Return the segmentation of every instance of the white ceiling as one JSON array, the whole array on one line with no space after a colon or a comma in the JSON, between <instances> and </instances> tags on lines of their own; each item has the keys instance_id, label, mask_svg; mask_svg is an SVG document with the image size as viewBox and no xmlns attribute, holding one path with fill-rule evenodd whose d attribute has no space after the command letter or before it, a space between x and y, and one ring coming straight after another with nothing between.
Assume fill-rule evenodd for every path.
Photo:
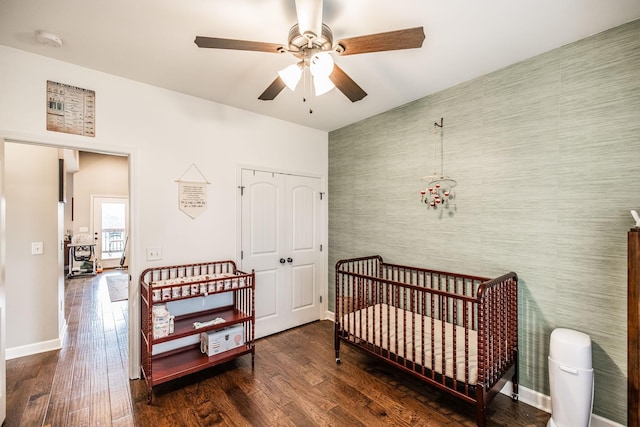
<instances>
[{"instance_id":1,"label":"white ceiling","mask_svg":"<svg viewBox=\"0 0 640 427\"><path fill-rule=\"evenodd\" d=\"M338 89L319 97L312 96L303 104L303 84L293 92L285 88L274 101L261 101L257 98L275 78L277 71L296 61L292 55L198 48L193 42L196 35L287 44L288 31L296 21L295 0L0 0L0 44L28 51L86 67L322 130L330 131L541 53L630 21L640 18L640 0L324 0L324 22L333 29L334 41L344 38L419 26L424 26L426 39L422 48L339 57L334 55L337 64L369 94L362 100L352 104ZM37 43L35 30L43 30L59 36L65 44L59 49Z\"/></svg>"}]
</instances>

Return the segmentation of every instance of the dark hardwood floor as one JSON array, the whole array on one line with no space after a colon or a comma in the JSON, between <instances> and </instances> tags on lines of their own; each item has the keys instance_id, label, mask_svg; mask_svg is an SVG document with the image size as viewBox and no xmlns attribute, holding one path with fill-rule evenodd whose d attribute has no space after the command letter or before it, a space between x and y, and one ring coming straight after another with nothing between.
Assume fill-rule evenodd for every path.
<instances>
[{"instance_id":1,"label":"dark hardwood floor","mask_svg":"<svg viewBox=\"0 0 640 427\"><path fill-rule=\"evenodd\" d=\"M342 346L342 365L336 365L333 347L333 323L320 321L257 341L254 371L249 355L203 372L154 387L152 404L147 403L146 387L143 380L129 380L127 373L127 301L110 302L104 275L119 272L109 272L93 277L67 280L66 303L68 334L61 350L11 360L7 361L7 419L4 426L344 426L475 426L475 407L461 402L352 348ZM489 426L544 426L550 415L520 402L512 402L507 396L498 395L489 408Z\"/></svg>"}]
</instances>

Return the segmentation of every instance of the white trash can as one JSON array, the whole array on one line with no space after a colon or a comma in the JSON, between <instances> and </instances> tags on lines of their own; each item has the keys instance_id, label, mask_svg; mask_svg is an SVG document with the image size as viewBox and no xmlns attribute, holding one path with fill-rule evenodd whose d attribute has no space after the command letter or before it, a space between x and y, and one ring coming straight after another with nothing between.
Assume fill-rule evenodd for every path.
<instances>
[{"instance_id":1,"label":"white trash can","mask_svg":"<svg viewBox=\"0 0 640 427\"><path fill-rule=\"evenodd\" d=\"M548 360L549 364L549 374L552 415L546 427L588 427L590 423L593 401L594 379L592 364L592 352L590 336L571 329L558 328L552 332L550 340L550 347Z\"/></svg>"}]
</instances>

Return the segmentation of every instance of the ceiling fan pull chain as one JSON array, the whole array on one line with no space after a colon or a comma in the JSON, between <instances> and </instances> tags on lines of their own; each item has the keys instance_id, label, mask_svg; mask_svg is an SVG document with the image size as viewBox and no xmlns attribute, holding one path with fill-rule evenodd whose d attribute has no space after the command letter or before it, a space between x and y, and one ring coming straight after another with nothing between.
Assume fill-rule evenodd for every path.
<instances>
[{"instance_id":1,"label":"ceiling fan pull chain","mask_svg":"<svg viewBox=\"0 0 640 427\"><path fill-rule=\"evenodd\" d=\"M308 67L304 67L303 72L303 102L307 101L307 92L308 90L310 95L310 85L308 85L308 81L307 77L308 77L309 68ZM307 52L308 51L304 50L303 55L303 60L306 65L307 62ZM311 114L311 110L310 108L310 112Z\"/></svg>"},{"instance_id":2,"label":"ceiling fan pull chain","mask_svg":"<svg viewBox=\"0 0 640 427\"><path fill-rule=\"evenodd\" d=\"M308 85L305 86L305 90L308 90L309 106L309 114L313 114L312 104L312 100L314 97L314 95L312 91L312 86L311 82L312 80L309 67L307 67L306 70L306 76L309 78L305 80L308 81Z\"/></svg>"}]
</instances>

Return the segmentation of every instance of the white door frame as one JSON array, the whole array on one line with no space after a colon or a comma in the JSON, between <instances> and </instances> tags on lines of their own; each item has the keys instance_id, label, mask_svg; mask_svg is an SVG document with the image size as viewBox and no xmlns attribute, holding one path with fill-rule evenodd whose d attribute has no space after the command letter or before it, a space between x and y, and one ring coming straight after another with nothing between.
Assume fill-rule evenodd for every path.
<instances>
[{"instance_id":1,"label":"white door frame","mask_svg":"<svg viewBox=\"0 0 640 427\"><path fill-rule=\"evenodd\" d=\"M315 173L279 169L270 167L242 164L237 165L236 181L237 183L236 226L236 259L240 264L242 257L242 173L242 169L250 169L270 173L275 173L287 175L294 175L311 177L320 179L321 193L326 198L326 190L327 186L326 177ZM320 295L322 299L321 308L325 314L325 319L331 319L332 314L328 312L328 251L328 202L322 204L320 223L322 224L319 240L323 248L321 254L320 268L325 273L321 274Z\"/></svg>"},{"instance_id":2,"label":"white door frame","mask_svg":"<svg viewBox=\"0 0 640 427\"><path fill-rule=\"evenodd\" d=\"M62 135L38 135L9 131L0 129L0 141L47 146L55 148L87 151L128 157L128 170L129 178L128 182L129 200L129 233L131 237L128 243L128 266L129 274L132 279L130 283L128 304L129 320L129 359L128 363L130 380L140 378L140 293L138 283L136 279L139 275L138 258L136 251L139 245L139 233L134 232L139 228L139 218L134 214L137 210L137 193L136 189L137 175L137 150L132 147L115 147L92 141L74 140ZM6 266L5 254L0 251L0 273L4 273ZM0 291L4 296L4 275L0 275ZM0 244L3 249L6 241L4 231L0 238ZM4 170L0 170L0 182L4 183ZM4 354L1 359L4 363ZM59 337L62 343L63 337Z\"/></svg>"},{"instance_id":3,"label":"white door frame","mask_svg":"<svg viewBox=\"0 0 640 427\"><path fill-rule=\"evenodd\" d=\"M5 195L5 178L4 139L0 137L0 425L2 425L6 418L7 393L6 386L6 358L5 356L6 344L5 311L6 313L5 282L6 246L6 238Z\"/></svg>"}]
</instances>

